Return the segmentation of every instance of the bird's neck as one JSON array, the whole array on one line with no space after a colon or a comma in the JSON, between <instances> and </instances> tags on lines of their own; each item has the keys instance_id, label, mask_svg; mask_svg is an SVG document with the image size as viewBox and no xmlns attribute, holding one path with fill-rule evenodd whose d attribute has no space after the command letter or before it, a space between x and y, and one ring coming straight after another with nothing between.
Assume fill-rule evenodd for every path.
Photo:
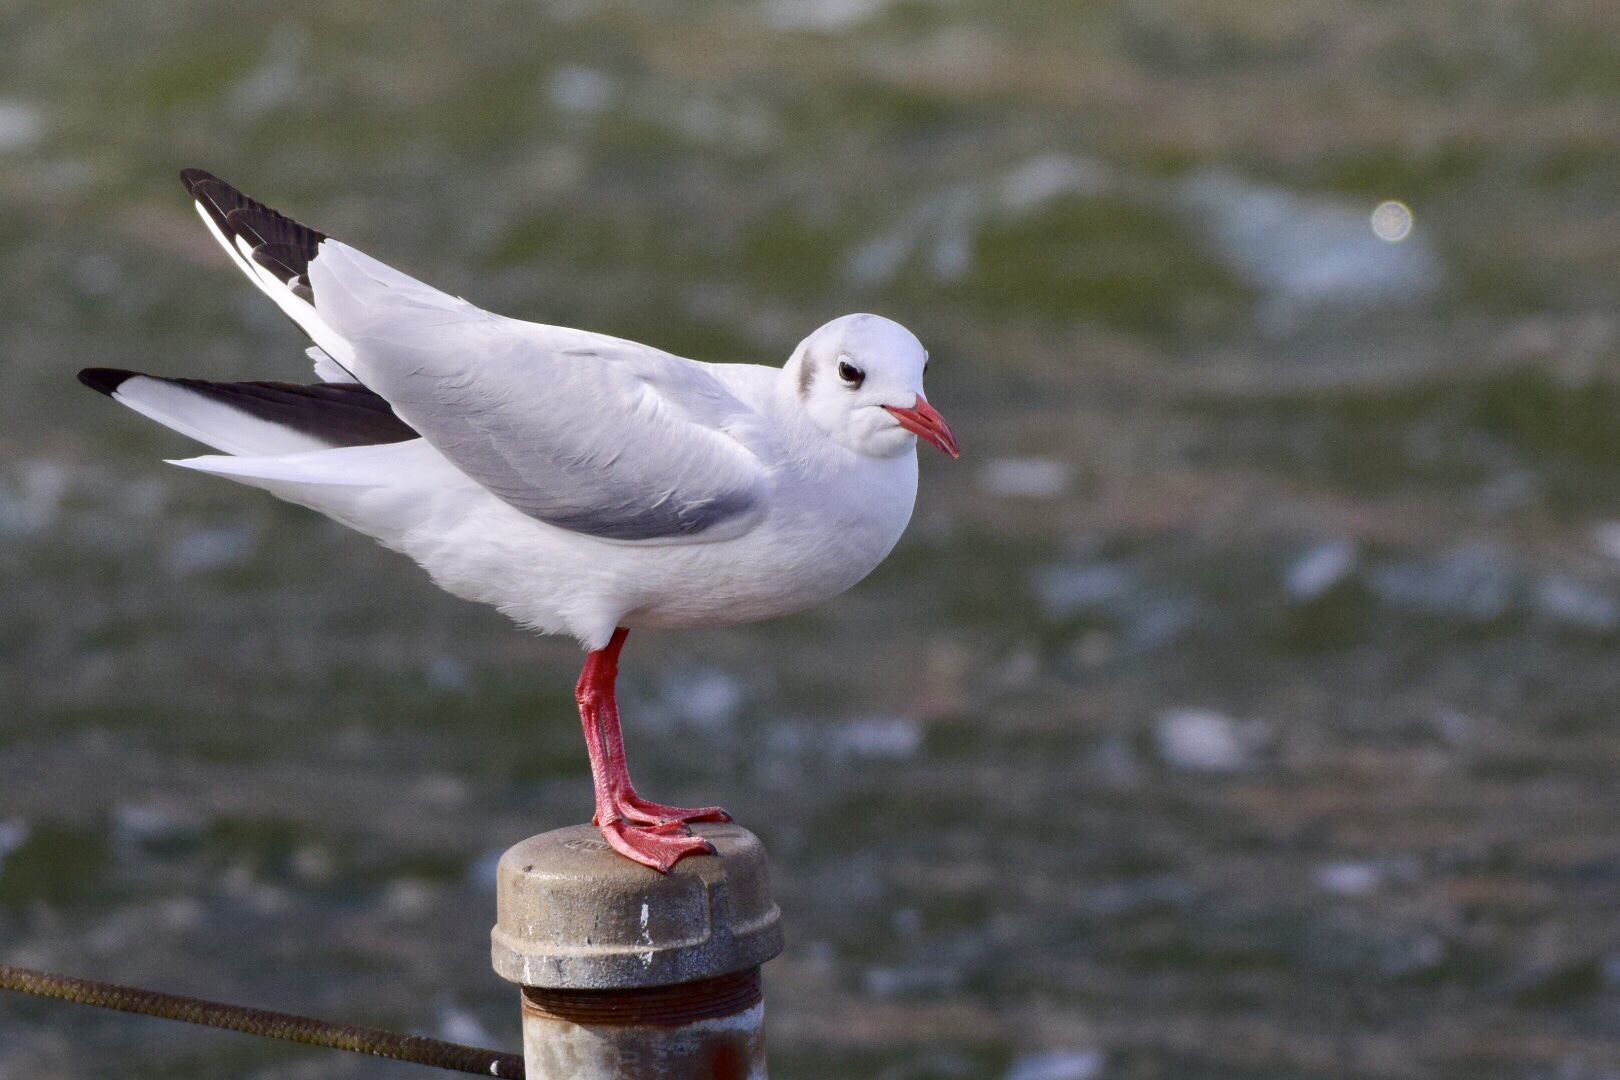
<instances>
[{"instance_id":1,"label":"bird's neck","mask_svg":"<svg viewBox=\"0 0 1620 1080\"><path fill-rule=\"evenodd\" d=\"M778 373L769 404L771 433L778 452L784 461L792 463L809 475L826 474L848 466L858 455L837 443L812 418L803 403L799 381L800 354L796 354Z\"/></svg>"}]
</instances>

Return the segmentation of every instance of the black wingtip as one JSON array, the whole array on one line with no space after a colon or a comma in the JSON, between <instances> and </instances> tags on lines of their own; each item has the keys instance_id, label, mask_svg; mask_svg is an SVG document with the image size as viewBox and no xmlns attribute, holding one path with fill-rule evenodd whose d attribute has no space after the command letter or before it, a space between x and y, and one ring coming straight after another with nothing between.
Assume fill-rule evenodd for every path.
<instances>
[{"instance_id":1,"label":"black wingtip","mask_svg":"<svg viewBox=\"0 0 1620 1080\"><path fill-rule=\"evenodd\" d=\"M180 177L189 195L196 197L198 186L205 182L219 182L217 177L205 170L198 168L185 168L180 173Z\"/></svg>"},{"instance_id":2,"label":"black wingtip","mask_svg":"<svg viewBox=\"0 0 1620 1080\"><path fill-rule=\"evenodd\" d=\"M126 370L101 368L87 368L80 371L77 377L82 384L101 393L111 396L124 381L140 373Z\"/></svg>"}]
</instances>

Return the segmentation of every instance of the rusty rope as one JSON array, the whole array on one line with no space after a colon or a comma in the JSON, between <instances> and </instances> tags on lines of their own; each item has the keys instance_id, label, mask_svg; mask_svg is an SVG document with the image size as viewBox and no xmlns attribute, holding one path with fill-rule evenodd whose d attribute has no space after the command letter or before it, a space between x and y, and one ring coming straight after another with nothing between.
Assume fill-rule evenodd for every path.
<instances>
[{"instance_id":1,"label":"rusty rope","mask_svg":"<svg viewBox=\"0 0 1620 1080\"><path fill-rule=\"evenodd\" d=\"M0 964L0 989L60 999L85 1005L175 1020L310 1045L378 1056L443 1069L513 1080L526 1076L522 1057L423 1037L323 1021L312 1018L207 1001Z\"/></svg>"}]
</instances>

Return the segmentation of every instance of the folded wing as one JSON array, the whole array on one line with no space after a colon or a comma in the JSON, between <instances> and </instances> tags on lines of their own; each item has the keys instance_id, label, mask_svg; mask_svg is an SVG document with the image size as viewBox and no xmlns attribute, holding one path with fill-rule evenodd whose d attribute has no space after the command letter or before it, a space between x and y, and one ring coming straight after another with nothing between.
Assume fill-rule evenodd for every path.
<instances>
[{"instance_id":1,"label":"folded wing","mask_svg":"<svg viewBox=\"0 0 1620 1080\"><path fill-rule=\"evenodd\" d=\"M356 377L387 400L398 415L463 472L518 510L554 526L617 542L728 538L748 530L764 513L769 471L752 447L762 447L758 417L698 364L615 338L501 318L427 286L330 239L309 266L318 316L352 349L349 365Z\"/></svg>"},{"instance_id":2,"label":"folded wing","mask_svg":"<svg viewBox=\"0 0 1620 1080\"><path fill-rule=\"evenodd\" d=\"M244 273L313 339L312 358L325 379L355 379L387 401L393 412L464 474L524 513L554 526L615 541L679 542L739 536L762 517L769 482L759 417L700 364L617 338L501 318L422 283L281 214L204 171L188 170L182 176L206 224Z\"/></svg>"}]
</instances>

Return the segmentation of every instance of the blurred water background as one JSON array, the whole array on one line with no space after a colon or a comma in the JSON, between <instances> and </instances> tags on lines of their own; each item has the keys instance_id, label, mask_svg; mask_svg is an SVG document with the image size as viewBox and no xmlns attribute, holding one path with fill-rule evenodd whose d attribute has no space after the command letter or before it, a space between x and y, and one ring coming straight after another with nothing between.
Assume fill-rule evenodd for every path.
<instances>
[{"instance_id":1,"label":"blurred water background","mask_svg":"<svg viewBox=\"0 0 1620 1080\"><path fill-rule=\"evenodd\" d=\"M224 379L305 377L300 337L215 251L174 176L191 164L445 288L508 314L608 331L706 359L779 363L816 324L855 309L899 318L933 350L930 395L962 437L961 463L925 453L918 514L896 553L865 584L826 608L755 628L633 636L625 660L631 758L649 796L726 805L770 845L791 941L769 973L773 1074L784 1080L1048 1080L1343 1077L1600 1080L1620 1076L1620 66L1620 5L1573 0L1295 1L621 0L17 3L0 5L0 960L514 1047L517 1000L487 967L494 856L514 840L585 816L590 786L570 693L580 654L436 592L406 561L304 510L159 463L190 444L74 383L84 364ZM394 1077L411 1068L29 1001L0 999L0 1077Z\"/></svg>"}]
</instances>

